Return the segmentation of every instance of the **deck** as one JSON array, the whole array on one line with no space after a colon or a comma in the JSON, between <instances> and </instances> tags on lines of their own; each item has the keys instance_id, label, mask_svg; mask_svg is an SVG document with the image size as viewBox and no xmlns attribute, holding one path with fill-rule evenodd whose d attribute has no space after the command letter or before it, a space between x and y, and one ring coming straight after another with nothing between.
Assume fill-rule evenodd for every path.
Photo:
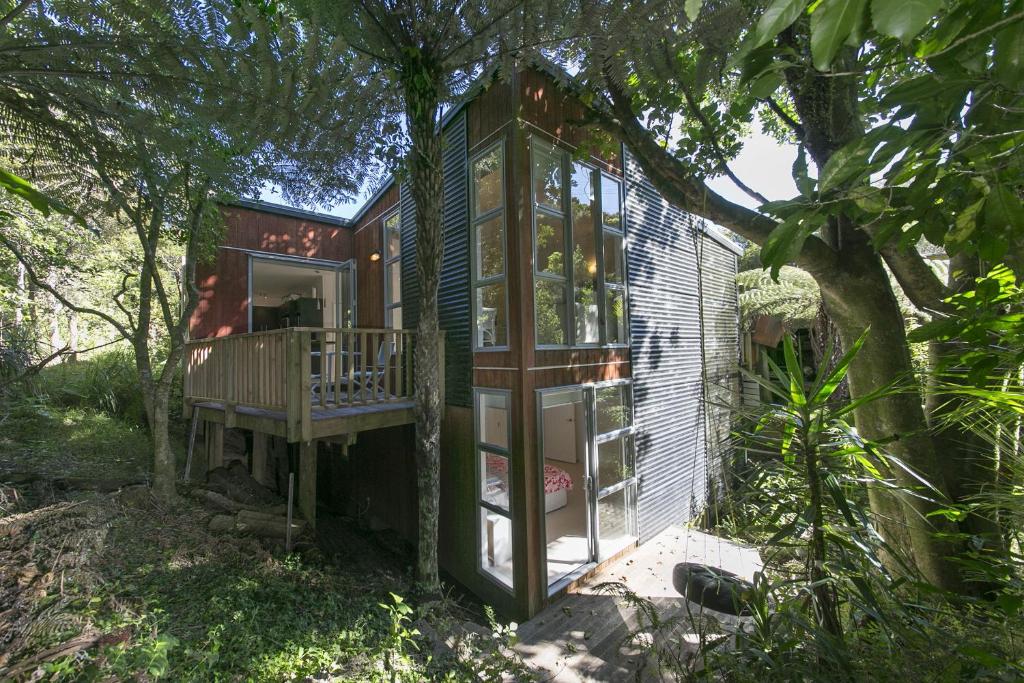
<instances>
[{"instance_id":1,"label":"deck","mask_svg":"<svg viewBox=\"0 0 1024 683\"><path fill-rule=\"evenodd\" d=\"M395 401L322 408L315 406L310 411L310 434L312 440L407 424L414 422L414 402L410 400ZM286 438L288 434L288 415L286 411L242 406L235 406L232 426ZM222 424L226 423L227 413L224 402L198 402L192 404L192 409L197 412L201 420Z\"/></svg>"},{"instance_id":2,"label":"deck","mask_svg":"<svg viewBox=\"0 0 1024 683\"><path fill-rule=\"evenodd\" d=\"M413 422L413 360L414 334L411 330L299 327L189 341L186 346L183 400L186 416L197 410L199 419L223 425L286 438L291 443L317 440ZM444 378L443 341L438 361Z\"/></svg>"},{"instance_id":3,"label":"deck","mask_svg":"<svg viewBox=\"0 0 1024 683\"><path fill-rule=\"evenodd\" d=\"M698 531L673 526L633 552L607 566L566 597L555 602L519 628L519 641L515 648L526 664L544 680L560 683L577 683L583 681L637 680L637 671L643 670L639 680L659 680L655 666L646 660L640 649L624 642L627 634L638 627L637 612L612 595L597 591L596 587L605 582L620 582L655 605L662 620L676 617L681 620L674 633L684 649L694 650L697 640L690 614L699 615L700 606L687 601L672 586L672 570L678 562L697 562L712 565L750 580L762 564L757 551ZM737 618L714 613L721 623L735 623Z\"/></svg>"}]
</instances>

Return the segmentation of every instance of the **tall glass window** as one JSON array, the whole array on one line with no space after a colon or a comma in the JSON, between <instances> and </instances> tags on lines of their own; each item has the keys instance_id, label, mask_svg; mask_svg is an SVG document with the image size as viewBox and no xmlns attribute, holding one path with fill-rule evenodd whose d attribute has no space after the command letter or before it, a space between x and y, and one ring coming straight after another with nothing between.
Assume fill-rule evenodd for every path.
<instances>
[{"instance_id":1,"label":"tall glass window","mask_svg":"<svg viewBox=\"0 0 1024 683\"><path fill-rule=\"evenodd\" d=\"M603 247L603 284L605 295L605 306L604 310L605 344L628 344L628 318L626 288L626 268L622 208L622 182L606 174L601 174L601 227Z\"/></svg>"},{"instance_id":2,"label":"tall glass window","mask_svg":"<svg viewBox=\"0 0 1024 683\"><path fill-rule=\"evenodd\" d=\"M568 152L534 138L531 143L533 203L534 209L534 269L536 342L538 347L550 347L628 344L627 308L621 181L581 162L572 161Z\"/></svg>"},{"instance_id":3,"label":"tall glass window","mask_svg":"<svg viewBox=\"0 0 1024 683\"><path fill-rule=\"evenodd\" d=\"M564 184L565 171L562 152L535 139L532 144L532 178L535 218L534 247L536 342L538 346L562 346L568 343L569 314L566 289L569 283L566 258L567 230Z\"/></svg>"},{"instance_id":4,"label":"tall glass window","mask_svg":"<svg viewBox=\"0 0 1024 683\"><path fill-rule=\"evenodd\" d=\"M503 142L499 142L474 158L471 164L471 221L474 334L474 348L478 350L506 348L508 344L505 241Z\"/></svg>"},{"instance_id":5,"label":"tall glass window","mask_svg":"<svg viewBox=\"0 0 1024 683\"><path fill-rule=\"evenodd\" d=\"M509 590L513 589L514 562L510 486L510 392L502 390L475 389L474 414L478 470L479 566L482 572Z\"/></svg>"},{"instance_id":6,"label":"tall glass window","mask_svg":"<svg viewBox=\"0 0 1024 683\"><path fill-rule=\"evenodd\" d=\"M395 329L402 329L401 276L401 246L400 215L397 211L384 217L383 224L385 285L385 325Z\"/></svg>"}]
</instances>

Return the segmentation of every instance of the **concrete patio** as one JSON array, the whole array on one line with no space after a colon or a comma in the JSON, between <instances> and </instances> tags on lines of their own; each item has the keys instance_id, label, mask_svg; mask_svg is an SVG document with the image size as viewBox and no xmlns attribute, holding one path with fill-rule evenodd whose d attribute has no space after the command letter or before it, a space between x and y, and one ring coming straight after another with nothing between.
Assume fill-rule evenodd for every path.
<instances>
[{"instance_id":1,"label":"concrete patio","mask_svg":"<svg viewBox=\"0 0 1024 683\"><path fill-rule=\"evenodd\" d=\"M696 649L698 640L696 622L702 608L682 597L672 585L672 570L680 562L694 562L711 565L750 580L762 565L756 550L694 530L673 526L625 557L604 568L570 594L520 626L516 650L528 666L544 680L566 683L636 679L639 671L641 680L659 680L656 662L650 662L637 645L624 641L640 622L636 610L614 595L596 588L602 584L617 581L654 605L661 620L677 619L679 623L669 629L672 638L660 638L676 642L675 655L682 658ZM737 624L737 617L711 613L722 624Z\"/></svg>"}]
</instances>

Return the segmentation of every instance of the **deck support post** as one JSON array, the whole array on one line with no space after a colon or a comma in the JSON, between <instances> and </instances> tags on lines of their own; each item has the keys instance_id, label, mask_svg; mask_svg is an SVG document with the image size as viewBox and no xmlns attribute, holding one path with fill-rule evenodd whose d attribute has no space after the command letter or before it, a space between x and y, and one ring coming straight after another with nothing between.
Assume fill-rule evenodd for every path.
<instances>
[{"instance_id":1,"label":"deck support post","mask_svg":"<svg viewBox=\"0 0 1024 683\"><path fill-rule=\"evenodd\" d=\"M302 514L311 528L315 528L316 520L316 480L318 441L302 441L299 445L299 507Z\"/></svg>"},{"instance_id":2,"label":"deck support post","mask_svg":"<svg viewBox=\"0 0 1024 683\"><path fill-rule=\"evenodd\" d=\"M267 471L268 459L268 436L262 432L254 431L252 445L252 474L255 480L262 485L270 487L272 483Z\"/></svg>"},{"instance_id":3,"label":"deck support post","mask_svg":"<svg viewBox=\"0 0 1024 683\"><path fill-rule=\"evenodd\" d=\"M205 446L207 465L207 472L223 466L224 460L224 425L216 422L206 422L204 430Z\"/></svg>"}]
</instances>

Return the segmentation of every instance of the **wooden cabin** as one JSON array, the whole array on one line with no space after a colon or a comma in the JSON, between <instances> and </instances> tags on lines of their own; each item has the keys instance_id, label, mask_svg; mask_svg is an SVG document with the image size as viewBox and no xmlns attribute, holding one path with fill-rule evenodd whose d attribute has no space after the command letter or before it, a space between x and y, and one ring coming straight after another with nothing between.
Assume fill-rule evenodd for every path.
<instances>
[{"instance_id":1,"label":"wooden cabin","mask_svg":"<svg viewBox=\"0 0 1024 683\"><path fill-rule=\"evenodd\" d=\"M703 506L729 440L729 415L719 406L736 393L739 338L735 274L739 250L715 230L660 197L626 149L599 157L582 151L581 106L543 71L530 68L476 91L444 118L444 258L439 297L445 405L442 438L440 563L447 575L509 617L532 616L603 562L628 552L671 524L687 522ZM250 432L253 475L274 485L286 481L288 468L297 472L301 513L314 523L318 502L416 541L417 522L411 365L417 302L414 205L407 187L392 183L375 194L351 221L258 202L241 202L223 208L228 230L214 260L197 274L202 299L193 317L185 377L185 401L204 425L211 466L219 463L224 428Z\"/></svg>"}]
</instances>

